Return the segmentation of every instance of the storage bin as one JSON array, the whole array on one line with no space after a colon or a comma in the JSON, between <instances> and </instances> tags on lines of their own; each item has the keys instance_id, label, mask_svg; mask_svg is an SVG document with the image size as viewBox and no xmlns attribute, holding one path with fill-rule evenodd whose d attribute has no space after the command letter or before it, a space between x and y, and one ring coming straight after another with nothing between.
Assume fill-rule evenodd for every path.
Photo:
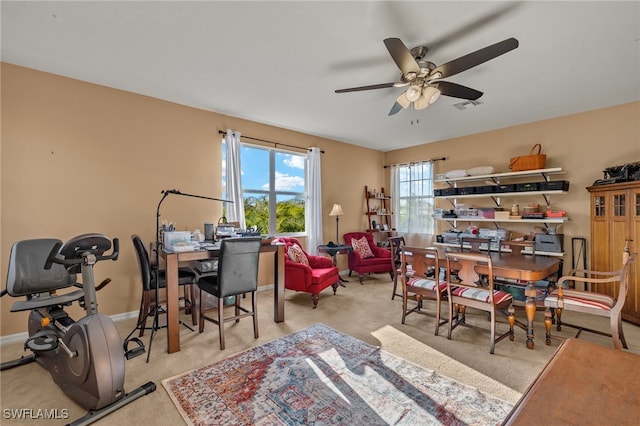
<instances>
[{"instance_id":1,"label":"storage bin","mask_svg":"<svg viewBox=\"0 0 640 426\"><path fill-rule=\"evenodd\" d=\"M496 185L487 185L485 186L480 186L476 187L476 193L494 193L496 189Z\"/></svg>"},{"instance_id":2,"label":"storage bin","mask_svg":"<svg viewBox=\"0 0 640 426\"><path fill-rule=\"evenodd\" d=\"M475 194L476 192L476 187L459 187L458 190L458 194L456 195L464 195Z\"/></svg>"},{"instance_id":3,"label":"storage bin","mask_svg":"<svg viewBox=\"0 0 640 426\"><path fill-rule=\"evenodd\" d=\"M458 188L445 188L441 190L442 192L442 196L458 195Z\"/></svg>"},{"instance_id":4,"label":"storage bin","mask_svg":"<svg viewBox=\"0 0 640 426\"><path fill-rule=\"evenodd\" d=\"M563 251L564 234L550 234L536 233L535 238L534 245L536 253L538 251L560 253Z\"/></svg>"},{"instance_id":5,"label":"storage bin","mask_svg":"<svg viewBox=\"0 0 640 426\"><path fill-rule=\"evenodd\" d=\"M568 191L569 189L569 181L552 181L548 182L545 182L541 183L541 190L555 190Z\"/></svg>"},{"instance_id":6,"label":"storage bin","mask_svg":"<svg viewBox=\"0 0 640 426\"><path fill-rule=\"evenodd\" d=\"M488 219L494 219L495 217L495 209L491 208L478 208L478 217Z\"/></svg>"},{"instance_id":7,"label":"storage bin","mask_svg":"<svg viewBox=\"0 0 640 426\"><path fill-rule=\"evenodd\" d=\"M515 184L507 184L503 185L497 185L495 188L495 192L498 193L514 192L515 190Z\"/></svg>"},{"instance_id":8,"label":"storage bin","mask_svg":"<svg viewBox=\"0 0 640 426\"><path fill-rule=\"evenodd\" d=\"M517 192L538 191L540 188L540 182L532 182L528 183L522 183L516 184L516 190Z\"/></svg>"}]
</instances>

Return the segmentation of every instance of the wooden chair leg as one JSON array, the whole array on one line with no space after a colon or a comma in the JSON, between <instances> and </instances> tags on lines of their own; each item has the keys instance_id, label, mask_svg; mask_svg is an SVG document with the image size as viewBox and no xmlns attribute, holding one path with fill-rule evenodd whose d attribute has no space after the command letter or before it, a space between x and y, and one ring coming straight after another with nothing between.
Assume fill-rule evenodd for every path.
<instances>
[{"instance_id":1,"label":"wooden chair leg","mask_svg":"<svg viewBox=\"0 0 640 426\"><path fill-rule=\"evenodd\" d=\"M621 315L614 315L610 317L611 331L613 342L615 349L629 349L624 338L622 327Z\"/></svg>"},{"instance_id":2,"label":"wooden chair leg","mask_svg":"<svg viewBox=\"0 0 640 426\"><path fill-rule=\"evenodd\" d=\"M551 344L551 337L552 319L552 315L551 311L549 308L545 309L544 318L544 322L546 334L545 339L546 337L546 345L550 346Z\"/></svg>"},{"instance_id":3,"label":"wooden chair leg","mask_svg":"<svg viewBox=\"0 0 640 426\"><path fill-rule=\"evenodd\" d=\"M561 331L561 317L563 309L559 307L557 307L556 310L556 327L557 331Z\"/></svg>"},{"instance_id":4,"label":"wooden chair leg","mask_svg":"<svg viewBox=\"0 0 640 426\"><path fill-rule=\"evenodd\" d=\"M515 309L513 305L514 304L511 304L508 309L508 321L510 330L509 335L509 340L513 342L515 338L514 334L515 318Z\"/></svg>"},{"instance_id":5,"label":"wooden chair leg","mask_svg":"<svg viewBox=\"0 0 640 426\"><path fill-rule=\"evenodd\" d=\"M406 294L403 294L403 299L402 304L403 302L402 311L402 315L401 324L405 324L405 319L407 314L407 310L408 300Z\"/></svg>"},{"instance_id":6,"label":"wooden chair leg","mask_svg":"<svg viewBox=\"0 0 640 426\"><path fill-rule=\"evenodd\" d=\"M392 275L393 283L393 290L391 300L394 300L396 294L397 288L397 275L399 274L395 273L397 274Z\"/></svg>"},{"instance_id":7,"label":"wooden chair leg","mask_svg":"<svg viewBox=\"0 0 640 426\"><path fill-rule=\"evenodd\" d=\"M495 309L492 309L490 313L491 317L491 325L490 334L491 338L490 349L490 354L494 354L495 344L496 324Z\"/></svg>"},{"instance_id":8,"label":"wooden chair leg","mask_svg":"<svg viewBox=\"0 0 640 426\"><path fill-rule=\"evenodd\" d=\"M318 293L314 293L310 295L313 303L313 309L316 309L319 299L319 295Z\"/></svg>"}]
</instances>

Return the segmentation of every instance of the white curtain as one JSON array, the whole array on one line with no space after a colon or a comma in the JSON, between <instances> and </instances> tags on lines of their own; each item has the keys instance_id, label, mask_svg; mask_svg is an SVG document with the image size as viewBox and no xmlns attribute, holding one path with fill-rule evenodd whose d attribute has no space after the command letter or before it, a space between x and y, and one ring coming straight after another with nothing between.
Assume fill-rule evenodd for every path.
<instances>
[{"instance_id":1,"label":"white curtain","mask_svg":"<svg viewBox=\"0 0 640 426\"><path fill-rule=\"evenodd\" d=\"M323 244L323 225L321 179L321 163L320 158L321 154L320 149L316 147L312 147L308 156L308 163L309 167L308 176L307 189L308 197L306 209L307 251L311 254L317 254L317 246Z\"/></svg>"},{"instance_id":2,"label":"white curtain","mask_svg":"<svg viewBox=\"0 0 640 426\"><path fill-rule=\"evenodd\" d=\"M240 140L241 134L228 129L224 138L226 146L226 198L234 203L226 203L226 217L228 222L239 222L240 229L246 229L246 225L244 211L244 205L242 191L240 160Z\"/></svg>"}]
</instances>

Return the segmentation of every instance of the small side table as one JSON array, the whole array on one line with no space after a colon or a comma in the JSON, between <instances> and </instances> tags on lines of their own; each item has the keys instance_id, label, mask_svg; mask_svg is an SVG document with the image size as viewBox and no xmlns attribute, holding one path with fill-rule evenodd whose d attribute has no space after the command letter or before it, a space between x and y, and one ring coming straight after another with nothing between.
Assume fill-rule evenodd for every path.
<instances>
[{"instance_id":1,"label":"small side table","mask_svg":"<svg viewBox=\"0 0 640 426\"><path fill-rule=\"evenodd\" d=\"M332 258L333 266L337 266L337 254L347 254L352 252L353 250L352 246L348 245L331 245L333 246L325 245L319 245L317 248L319 252L328 254ZM341 282L348 282L348 281L339 276ZM345 287L342 283L341 286Z\"/></svg>"}]
</instances>

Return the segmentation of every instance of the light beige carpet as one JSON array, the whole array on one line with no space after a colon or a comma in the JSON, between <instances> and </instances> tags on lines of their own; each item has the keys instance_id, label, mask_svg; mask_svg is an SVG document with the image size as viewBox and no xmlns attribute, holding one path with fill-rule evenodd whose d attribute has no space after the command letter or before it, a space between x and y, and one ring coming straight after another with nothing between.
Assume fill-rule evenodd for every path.
<instances>
[{"instance_id":1,"label":"light beige carpet","mask_svg":"<svg viewBox=\"0 0 640 426\"><path fill-rule=\"evenodd\" d=\"M161 330L154 339L150 363L145 363L145 355L126 361L126 389L131 390L151 380L159 386L157 390L95 424L108 425L151 424L166 425L183 424L183 420L161 384L162 380L190 370L211 364L228 356L320 322L408 360L508 401L516 402L552 355L562 338L573 337L576 330L565 328L548 348L544 343L543 312L536 314L536 345L534 350L525 349L525 331L516 328L516 342L505 340L497 344L495 354L489 355L489 334L467 328L454 329L453 340L446 339L446 326L442 327L439 336L434 336L434 319L413 314L408 317L405 325L401 325L401 299L390 300L392 284L388 275L380 274L367 278L361 286L355 276L333 296L329 289L321 294L318 309L313 309L309 294L287 291L285 307L286 321L279 324L273 323L273 292L268 290L258 293L260 338L254 340L251 321L247 319L226 325L226 351L219 351L217 327L210 323L206 324L204 333L192 332L183 327L181 333L181 352L167 355L165 330ZM35 363L2 372L0 378L2 413L6 409L69 409L69 419L55 419L46 424L64 424L83 415L83 411L60 391L51 379L49 373ZM640 354L640 328L625 322L624 329L631 352ZM602 330L607 330L608 320L600 318L595 319L567 312L565 319L571 322L583 321ZM1 361L14 359L24 353L21 343L1 347ZM609 338L582 332L580 338L612 347ZM2 425L25 424L42 424L42 419L18 420L2 417ZM118 324L122 337L126 336L136 322L132 319ZM484 326L487 322L485 314L470 315L468 320ZM12 314L2 312L2 321L12 321ZM516 314L522 320L525 313L519 310ZM143 341L148 345L148 337L146 333ZM190 321L189 317L183 316L184 321Z\"/></svg>"}]
</instances>

